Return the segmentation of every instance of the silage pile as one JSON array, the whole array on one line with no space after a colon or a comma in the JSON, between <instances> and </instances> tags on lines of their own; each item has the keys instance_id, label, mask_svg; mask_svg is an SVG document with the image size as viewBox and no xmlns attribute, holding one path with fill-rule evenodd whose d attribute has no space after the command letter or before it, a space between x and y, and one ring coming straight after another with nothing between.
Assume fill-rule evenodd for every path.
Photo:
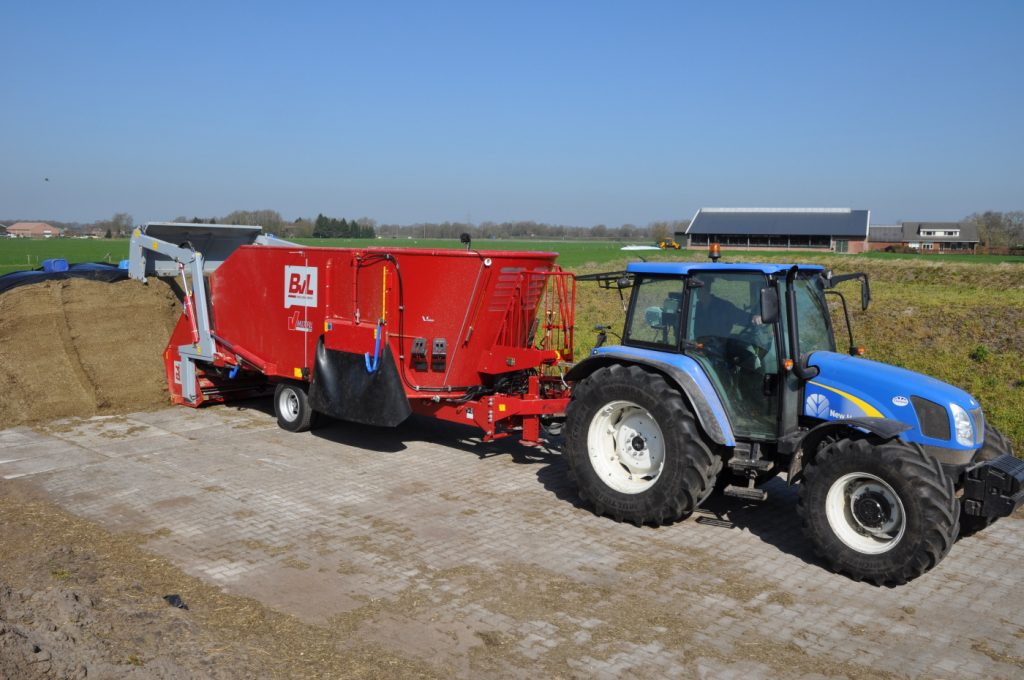
<instances>
[{"instance_id":1,"label":"silage pile","mask_svg":"<svg viewBox=\"0 0 1024 680\"><path fill-rule=\"evenodd\" d=\"M123 413L150 410L169 404L162 354L181 310L171 285L152 277L146 286L134 280L109 283L80 279L53 281L19 287L0 294L0 429L68 417Z\"/></svg>"}]
</instances>

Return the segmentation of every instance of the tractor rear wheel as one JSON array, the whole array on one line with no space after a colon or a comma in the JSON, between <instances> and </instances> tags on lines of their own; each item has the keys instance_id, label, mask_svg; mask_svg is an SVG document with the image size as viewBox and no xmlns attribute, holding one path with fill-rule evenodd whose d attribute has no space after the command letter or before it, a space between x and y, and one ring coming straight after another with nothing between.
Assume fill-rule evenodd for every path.
<instances>
[{"instance_id":1,"label":"tractor rear wheel","mask_svg":"<svg viewBox=\"0 0 1024 680\"><path fill-rule=\"evenodd\" d=\"M691 411L678 391L669 385L663 377L636 366L613 365L598 370L576 385L566 416L566 453L571 477L577 484L580 496L598 514L637 524L667 524L688 516L711 492L722 459L704 441Z\"/></svg>"},{"instance_id":2,"label":"tractor rear wheel","mask_svg":"<svg viewBox=\"0 0 1024 680\"><path fill-rule=\"evenodd\" d=\"M972 464L993 460L1005 454L1012 454L1012 449L1007 439L998 429L986 423L984 444L975 454L972 460ZM965 514L961 506L959 537L965 537L970 536L986 528L994 522L994 518L971 515Z\"/></svg>"},{"instance_id":3,"label":"tractor rear wheel","mask_svg":"<svg viewBox=\"0 0 1024 680\"><path fill-rule=\"evenodd\" d=\"M866 439L842 439L822 449L804 470L798 507L805 533L818 553L836 571L880 585L900 585L930 570L947 554L957 535L959 510L952 480L945 475L938 461L926 454L921 446L896 440L875 444Z\"/></svg>"},{"instance_id":4,"label":"tractor rear wheel","mask_svg":"<svg viewBox=\"0 0 1024 680\"><path fill-rule=\"evenodd\" d=\"M313 424L316 416L309 403L307 392L304 385L292 382L281 382L276 386L274 398L274 409L278 424L283 429L293 432L301 432L309 430Z\"/></svg>"}]
</instances>

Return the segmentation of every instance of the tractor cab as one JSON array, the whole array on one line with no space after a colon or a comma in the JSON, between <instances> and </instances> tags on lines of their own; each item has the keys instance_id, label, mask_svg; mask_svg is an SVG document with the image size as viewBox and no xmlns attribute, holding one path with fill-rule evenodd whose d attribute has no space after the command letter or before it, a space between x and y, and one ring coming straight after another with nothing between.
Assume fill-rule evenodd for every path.
<instances>
[{"instance_id":1,"label":"tractor cab","mask_svg":"<svg viewBox=\"0 0 1024 680\"><path fill-rule=\"evenodd\" d=\"M729 430L736 441L770 443L786 437L799 428L803 382L811 371L806 362L812 352L836 352L833 327L825 294L831 288L828 273L823 267L808 265L697 263L635 263L625 271L592 277L608 287L631 288L621 346L596 348L595 356L618 354L630 347L662 353L663 361L692 372L696 366L709 382L727 418ZM868 289L865 284L863 304L867 302Z\"/></svg>"}]
</instances>

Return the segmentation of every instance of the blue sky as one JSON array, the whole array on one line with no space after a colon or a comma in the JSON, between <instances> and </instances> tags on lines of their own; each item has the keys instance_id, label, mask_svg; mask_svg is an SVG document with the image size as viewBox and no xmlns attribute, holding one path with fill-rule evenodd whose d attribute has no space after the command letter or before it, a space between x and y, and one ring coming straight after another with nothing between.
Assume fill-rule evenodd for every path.
<instances>
[{"instance_id":1,"label":"blue sky","mask_svg":"<svg viewBox=\"0 0 1024 680\"><path fill-rule=\"evenodd\" d=\"M1024 209L1024 52L1020 48L1024 2L874 2L840 3L578 2L173 3L53 2L3 2L0 16L0 217L92 221L124 210L140 222L184 215L223 215L235 209L278 209L287 219L309 215L368 216L382 222L528 220L585 226L689 218L701 206L853 207L872 210L872 222L957 219L975 211Z\"/></svg>"}]
</instances>

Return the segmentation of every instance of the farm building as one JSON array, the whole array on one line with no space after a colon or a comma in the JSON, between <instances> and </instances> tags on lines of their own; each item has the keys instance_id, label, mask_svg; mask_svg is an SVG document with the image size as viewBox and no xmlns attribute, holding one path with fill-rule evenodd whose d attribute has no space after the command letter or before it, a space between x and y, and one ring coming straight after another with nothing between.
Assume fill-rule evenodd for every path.
<instances>
[{"instance_id":1,"label":"farm building","mask_svg":"<svg viewBox=\"0 0 1024 680\"><path fill-rule=\"evenodd\" d=\"M21 238L49 238L61 236L63 233L63 229L41 222L18 222L7 227L8 234Z\"/></svg>"},{"instance_id":2,"label":"farm building","mask_svg":"<svg viewBox=\"0 0 1024 680\"><path fill-rule=\"evenodd\" d=\"M698 211L685 232L676 234L677 240L686 242L687 247L703 247L715 243L736 248L787 249L817 249L855 253L865 252L868 248L868 229L871 211L840 208L703 208Z\"/></svg>"},{"instance_id":3,"label":"farm building","mask_svg":"<svg viewBox=\"0 0 1024 680\"><path fill-rule=\"evenodd\" d=\"M898 248L908 248L928 253L943 253L947 252L974 253L980 240L976 224L952 222L924 222L912 221L893 226L871 226L869 233L869 246L871 250L892 250Z\"/></svg>"}]
</instances>

